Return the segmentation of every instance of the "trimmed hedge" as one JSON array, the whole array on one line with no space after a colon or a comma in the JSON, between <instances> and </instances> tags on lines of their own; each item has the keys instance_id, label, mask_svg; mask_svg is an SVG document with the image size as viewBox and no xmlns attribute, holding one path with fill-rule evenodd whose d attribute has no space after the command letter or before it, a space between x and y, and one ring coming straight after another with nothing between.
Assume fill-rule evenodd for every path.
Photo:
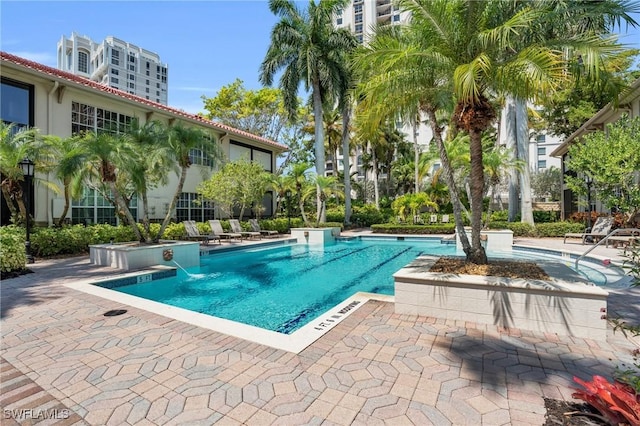
<instances>
[{"instance_id":1,"label":"trimmed hedge","mask_svg":"<svg viewBox=\"0 0 640 426\"><path fill-rule=\"evenodd\" d=\"M583 224L579 223L569 222L552 222L550 223L544 223L536 224L537 236L542 237L563 237L567 233L579 233L584 232L585 228Z\"/></svg>"},{"instance_id":2,"label":"trimmed hedge","mask_svg":"<svg viewBox=\"0 0 640 426\"><path fill-rule=\"evenodd\" d=\"M378 233L397 234L412 234L416 235L445 234L453 234L455 231L455 224L451 223L447 224L427 225L407 225L387 223L388 224L380 224L372 225L371 228L372 232Z\"/></svg>"},{"instance_id":3,"label":"trimmed hedge","mask_svg":"<svg viewBox=\"0 0 640 426\"><path fill-rule=\"evenodd\" d=\"M536 228L527 223L515 222L492 222L488 225L490 229L509 229L513 231L513 237L535 237L537 234Z\"/></svg>"},{"instance_id":4,"label":"trimmed hedge","mask_svg":"<svg viewBox=\"0 0 640 426\"><path fill-rule=\"evenodd\" d=\"M0 227L0 271L4 273L14 271L19 271L25 269L26 262L25 241L25 229L14 225Z\"/></svg>"}]
</instances>

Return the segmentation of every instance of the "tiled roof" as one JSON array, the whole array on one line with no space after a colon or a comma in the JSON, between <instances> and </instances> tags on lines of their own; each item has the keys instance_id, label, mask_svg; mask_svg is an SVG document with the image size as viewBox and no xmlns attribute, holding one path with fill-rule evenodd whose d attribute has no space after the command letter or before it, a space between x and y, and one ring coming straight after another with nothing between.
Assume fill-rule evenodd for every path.
<instances>
[{"instance_id":1,"label":"tiled roof","mask_svg":"<svg viewBox=\"0 0 640 426\"><path fill-rule=\"evenodd\" d=\"M50 76L87 87L98 91L115 95L122 98L127 99L154 109L164 111L174 116L196 121L221 131L227 132L231 134L245 137L255 141L267 144L281 150L288 150L287 146L233 127L212 121L203 117L193 114L187 113L178 109L167 106L96 82L77 75L38 63L15 55L0 51L0 59Z\"/></svg>"}]
</instances>

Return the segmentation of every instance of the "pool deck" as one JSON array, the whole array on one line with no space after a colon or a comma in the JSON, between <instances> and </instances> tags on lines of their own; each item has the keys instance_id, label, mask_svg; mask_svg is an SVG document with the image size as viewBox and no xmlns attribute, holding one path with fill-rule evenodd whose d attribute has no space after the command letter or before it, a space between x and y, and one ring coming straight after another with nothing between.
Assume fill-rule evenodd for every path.
<instances>
[{"instance_id":1,"label":"pool deck","mask_svg":"<svg viewBox=\"0 0 640 426\"><path fill-rule=\"evenodd\" d=\"M68 288L65 284L113 275L112 269L90 265L88 256L38 262L30 267L34 273L1 282L0 404L4 410L2 424L134 424L138 425L171 424L269 425L273 424L356 425L544 424L544 397L571 400L574 374L585 379L597 373L610 378L616 365L631 360L630 352L640 346L640 342L609 331L607 342L552 335L416 316L396 315L392 303L369 301L318 340L297 355L215 332ZM640 289L612 290L609 302L609 316L620 313L633 322L640 323ZM562 239L517 239L514 243L582 253L588 246L562 243ZM620 262L618 249L599 247L592 254ZM128 309L124 315L106 318L102 313L114 309Z\"/></svg>"}]
</instances>

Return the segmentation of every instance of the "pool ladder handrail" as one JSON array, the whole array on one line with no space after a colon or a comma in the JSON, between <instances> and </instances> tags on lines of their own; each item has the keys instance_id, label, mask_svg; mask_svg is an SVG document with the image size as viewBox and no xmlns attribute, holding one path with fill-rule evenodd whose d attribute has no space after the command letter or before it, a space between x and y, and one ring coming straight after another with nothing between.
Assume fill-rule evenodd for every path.
<instances>
[{"instance_id":1,"label":"pool ladder handrail","mask_svg":"<svg viewBox=\"0 0 640 426\"><path fill-rule=\"evenodd\" d=\"M618 228L613 230L603 238L601 239L576 259L575 264L575 268L577 271L579 261L585 257L593 250L598 246L607 241L610 237L621 232L630 233L630 236L635 236L637 233L640 237L640 229L636 228Z\"/></svg>"}]
</instances>

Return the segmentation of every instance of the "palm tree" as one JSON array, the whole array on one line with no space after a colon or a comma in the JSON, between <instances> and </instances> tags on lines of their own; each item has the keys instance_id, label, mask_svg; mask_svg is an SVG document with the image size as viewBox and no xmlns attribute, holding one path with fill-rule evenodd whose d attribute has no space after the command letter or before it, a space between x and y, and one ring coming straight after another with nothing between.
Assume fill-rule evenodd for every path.
<instances>
[{"instance_id":1,"label":"palm tree","mask_svg":"<svg viewBox=\"0 0 640 426\"><path fill-rule=\"evenodd\" d=\"M198 128L192 127L188 127L180 123L177 123L169 128L169 132L167 141L171 158L178 165L179 171L179 180L173 197L159 231L156 240L160 239L171 220L174 209L182 192L188 171L192 164L190 157L191 150L202 150L206 157L210 159L214 165L222 158L222 154L214 138L210 137L206 132Z\"/></svg>"},{"instance_id":2,"label":"palm tree","mask_svg":"<svg viewBox=\"0 0 640 426\"><path fill-rule=\"evenodd\" d=\"M309 224L304 208L304 200L305 202L304 194L309 185L309 181L307 175L307 170L310 168L311 164L307 163L293 163L287 177L288 181L287 185L295 189L299 207L303 221L307 227Z\"/></svg>"},{"instance_id":3,"label":"palm tree","mask_svg":"<svg viewBox=\"0 0 640 426\"><path fill-rule=\"evenodd\" d=\"M123 136L131 145L138 155L138 160L125 165L130 176L134 189L142 201L143 213L142 219L144 238L148 243L151 239L150 230L148 192L155 187L168 184L169 171L176 165L171 160L171 154L168 143L168 130L159 122L153 121L140 125L139 120L134 120Z\"/></svg>"},{"instance_id":4,"label":"palm tree","mask_svg":"<svg viewBox=\"0 0 640 426\"><path fill-rule=\"evenodd\" d=\"M61 227L64 223L69 210L72 198L76 198L79 194L81 186L75 181L80 175L86 160L86 153L81 143L81 137L76 135L68 138L60 138L56 136L46 136L45 141L47 157L47 171L52 172L57 179L61 182L63 186L64 206L56 225Z\"/></svg>"},{"instance_id":5,"label":"palm tree","mask_svg":"<svg viewBox=\"0 0 640 426\"><path fill-rule=\"evenodd\" d=\"M315 192L315 188L319 188L321 196L322 208L324 208L326 200L330 197L342 198L344 195L343 187L339 180L334 176L320 176L316 175L313 179L315 187L308 187L307 191L303 192L303 199L305 200L311 197ZM324 212L319 210L316 220L316 227L321 223L321 217Z\"/></svg>"},{"instance_id":6,"label":"palm tree","mask_svg":"<svg viewBox=\"0 0 640 426\"><path fill-rule=\"evenodd\" d=\"M29 220L28 213L23 198L23 191L21 182L25 180L19 164L25 157L35 161L36 167L41 167L40 161L37 161L37 156L39 152L40 138L39 130L32 128L21 129L14 123L8 124L0 120L0 172L2 177L2 181L0 185L2 191L2 195L10 211L12 217L16 218L19 217L23 220Z\"/></svg>"},{"instance_id":7,"label":"palm tree","mask_svg":"<svg viewBox=\"0 0 640 426\"><path fill-rule=\"evenodd\" d=\"M144 239L122 193L122 186L117 183L121 181L130 181L130 177L125 170L127 164L138 161L138 156L135 150L122 135L105 132L86 132L81 140L85 165L79 175L96 186L104 185L105 189L102 194L107 198L112 197L116 211L123 215L133 231L137 241L142 242Z\"/></svg>"},{"instance_id":8,"label":"palm tree","mask_svg":"<svg viewBox=\"0 0 640 426\"><path fill-rule=\"evenodd\" d=\"M322 106L325 101L338 93L345 64L345 53L357 47L357 42L349 30L334 28L332 21L334 15L348 3L346 0L326 0L320 1L310 0L306 11L300 11L293 0L269 0L270 11L281 19L272 29L270 45L260 68L260 81L266 85L272 85L274 76L278 71L283 70L279 85L283 93L285 106L291 119L296 116L298 102L298 89L300 82L304 82L305 89L311 92L315 123L315 141L314 145L316 173L324 177L325 167L323 120ZM322 210L319 188L317 192L318 210Z\"/></svg>"}]
</instances>

